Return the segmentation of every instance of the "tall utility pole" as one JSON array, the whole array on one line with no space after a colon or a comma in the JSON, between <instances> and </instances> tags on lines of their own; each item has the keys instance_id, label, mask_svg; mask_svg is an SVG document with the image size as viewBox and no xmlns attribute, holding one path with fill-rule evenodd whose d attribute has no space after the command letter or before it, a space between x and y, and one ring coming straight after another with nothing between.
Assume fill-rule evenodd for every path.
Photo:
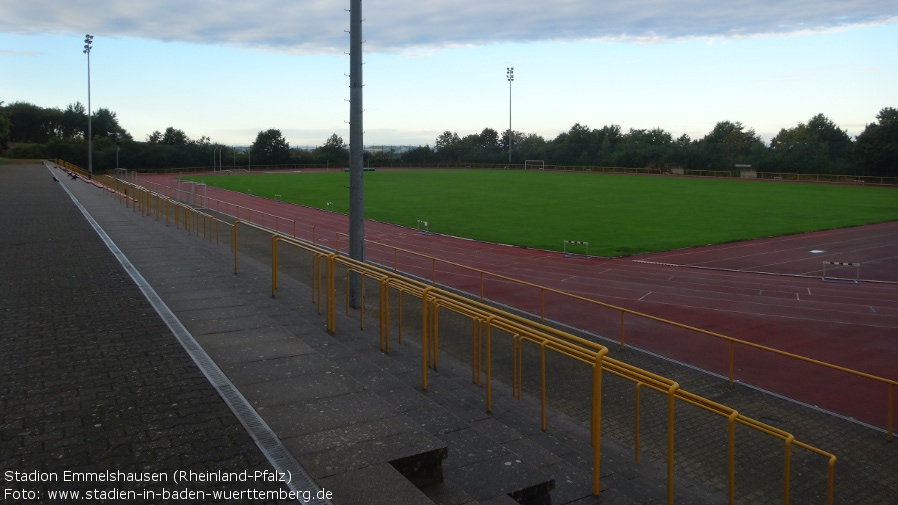
<instances>
[{"instance_id":1,"label":"tall utility pole","mask_svg":"<svg viewBox=\"0 0 898 505\"><path fill-rule=\"evenodd\" d=\"M364 159L363 126L362 29L362 0L350 0L350 145L349 224L349 258L359 261L364 261L364 198L363 181ZM352 272L350 279L350 303L354 307L360 307L361 279L358 273Z\"/></svg>"},{"instance_id":2,"label":"tall utility pole","mask_svg":"<svg viewBox=\"0 0 898 505\"><path fill-rule=\"evenodd\" d=\"M93 35L87 34L84 41L84 48L83 52L87 55L88 85L88 130L87 134L88 138L88 170L89 178L92 179L93 170L92 166L92 121L90 83L90 53L92 49L92 45Z\"/></svg>"},{"instance_id":3,"label":"tall utility pole","mask_svg":"<svg viewBox=\"0 0 898 505\"><path fill-rule=\"evenodd\" d=\"M509 83L509 124L508 135L509 161L509 165L512 160L512 103L511 84L514 79L514 67L507 67L507 76Z\"/></svg>"}]
</instances>

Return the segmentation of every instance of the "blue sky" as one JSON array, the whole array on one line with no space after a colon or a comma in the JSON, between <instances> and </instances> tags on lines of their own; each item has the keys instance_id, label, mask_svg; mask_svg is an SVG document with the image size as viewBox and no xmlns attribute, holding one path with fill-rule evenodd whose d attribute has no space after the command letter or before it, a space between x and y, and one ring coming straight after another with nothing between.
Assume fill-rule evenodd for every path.
<instances>
[{"instance_id":1,"label":"blue sky","mask_svg":"<svg viewBox=\"0 0 898 505\"><path fill-rule=\"evenodd\" d=\"M610 4L586 0L461 2L453 1L364 0L365 78L365 144L431 144L446 129L463 136L489 127L501 131L509 127L509 90L505 67L515 67L515 81L511 84L512 128L551 139L577 122L594 128L616 123L624 129L661 127L676 136L704 137L719 120L739 121L766 138L822 112L854 137L885 107L898 107L898 7L893 1L786 0L767 5L739 0L722 3L703 0L635 0ZM259 0L244 5L225 0L109 2L105 0L0 0L0 100L63 108L76 101L87 102L87 62L82 50L84 34L94 35L91 69L92 108L106 107L116 112L122 125L138 140L170 126L229 145L249 145L259 131L278 127L291 145L320 145L334 132L348 140L348 0Z\"/></svg>"}]
</instances>

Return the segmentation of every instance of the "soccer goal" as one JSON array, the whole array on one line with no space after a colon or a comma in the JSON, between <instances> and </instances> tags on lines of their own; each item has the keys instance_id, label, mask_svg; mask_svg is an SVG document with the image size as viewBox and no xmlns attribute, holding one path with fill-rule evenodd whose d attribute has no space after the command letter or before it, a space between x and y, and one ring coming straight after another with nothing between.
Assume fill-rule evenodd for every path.
<instances>
[{"instance_id":1,"label":"soccer goal","mask_svg":"<svg viewBox=\"0 0 898 505\"><path fill-rule=\"evenodd\" d=\"M524 167L526 169L533 169L544 170L545 166L544 160L525 160Z\"/></svg>"},{"instance_id":2,"label":"soccer goal","mask_svg":"<svg viewBox=\"0 0 898 505\"><path fill-rule=\"evenodd\" d=\"M566 257L571 257L575 254L589 258L589 242L585 241L567 240L563 240L563 252Z\"/></svg>"},{"instance_id":3,"label":"soccer goal","mask_svg":"<svg viewBox=\"0 0 898 505\"><path fill-rule=\"evenodd\" d=\"M207 184L190 181L178 180L177 196L176 199L198 208L202 209L207 208Z\"/></svg>"},{"instance_id":4,"label":"soccer goal","mask_svg":"<svg viewBox=\"0 0 898 505\"><path fill-rule=\"evenodd\" d=\"M128 182L137 183L137 171L129 171L124 168L115 168L113 178Z\"/></svg>"}]
</instances>

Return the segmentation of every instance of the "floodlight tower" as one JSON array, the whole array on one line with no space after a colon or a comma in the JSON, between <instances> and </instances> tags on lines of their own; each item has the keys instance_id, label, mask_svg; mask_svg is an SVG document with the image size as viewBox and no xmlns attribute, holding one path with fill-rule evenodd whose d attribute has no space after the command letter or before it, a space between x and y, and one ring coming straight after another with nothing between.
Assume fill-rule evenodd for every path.
<instances>
[{"instance_id":1,"label":"floodlight tower","mask_svg":"<svg viewBox=\"0 0 898 505\"><path fill-rule=\"evenodd\" d=\"M363 177L364 165L363 120L362 33L362 0L350 0L350 122L349 211L349 257L358 261L364 261L364 200ZM350 302L353 307L360 307L361 279L358 273L350 272Z\"/></svg>"},{"instance_id":2,"label":"floodlight tower","mask_svg":"<svg viewBox=\"0 0 898 505\"><path fill-rule=\"evenodd\" d=\"M120 168L119 165L119 157L121 142L123 135L117 132L107 132L107 135L111 138L116 141L116 169Z\"/></svg>"},{"instance_id":3,"label":"floodlight tower","mask_svg":"<svg viewBox=\"0 0 898 505\"><path fill-rule=\"evenodd\" d=\"M514 79L514 67L507 67L507 77L509 84L509 121L508 138L509 158L509 165L512 160L512 105L511 84Z\"/></svg>"},{"instance_id":4,"label":"floodlight tower","mask_svg":"<svg viewBox=\"0 0 898 505\"><path fill-rule=\"evenodd\" d=\"M93 36L89 34L85 35L85 36L83 53L87 55L88 93L88 168L89 177L91 180L93 171L92 166L92 122L91 103L90 80L90 53L92 49L92 44Z\"/></svg>"}]
</instances>

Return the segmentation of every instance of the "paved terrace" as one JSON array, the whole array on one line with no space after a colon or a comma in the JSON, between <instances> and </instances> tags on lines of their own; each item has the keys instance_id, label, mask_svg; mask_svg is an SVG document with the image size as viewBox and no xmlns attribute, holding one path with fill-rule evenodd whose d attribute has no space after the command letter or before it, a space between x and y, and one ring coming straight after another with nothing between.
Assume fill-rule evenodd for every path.
<instances>
[{"instance_id":1,"label":"paved terrace","mask_svg":"<svg viewBox=\"0 0 898 505\"><path fill-rule=\"evenodd\" d=\"M358 320L338 316L337 334L327 334L306 286L281 276L277 298L270 298L270 272L264 264L242 258L240 275L233 275L228 247L216 246L126 208L102 190L40 165L0 167L0 255L4 266L0 288L0 393L4 490L33 491L46 502L50 491L63 489L245 491L241 501L252 502L250 491L330 492L332 503L509 503L522 502L551 503L664 503L665 469L653 460L663 453L650 439L655 423L647 419L643 458L634 463L630 427L610 414L604 427L601 498L591 497L588 437L581 403L561 401L550 413L548 432L539 430L537 402L512 400L509 389L496 385L492 415L483 412L483 390L471 384L469 369L444 356L438 373L431 372L428 392L421 392L415 344L395 345L390 356L378 352L375 332L358 330ZM837 456L836 503L894 503L898 494L898 455L883 433L742 387L730 390L719 380L633 350L616 357L678 380L690 390L747 412L763 413L766 420ZM677 468L676 503L725 503L720 456L710 461L699 454L721 423L706 416L681 418L678 411ZM290 473L290 484L262 479L250 482L122 483L81 485L46 482L10 482L9 471L61 476L65 470L81 472L120 471L132 476L156 471L172 477L176 471ZM158 313L61 187L69 189L172 314ZM737 496L740 503L778 503L776 473L746 472L737 469ZM820 479L800 475L794 475L793 503L820 503ZM632 388L609 380L608 405L632 398ZM759 452L765 443L740 433L738 453ZM554 390L579 391L578 387L555 385Z\"/></svg>"}]
</instances>

